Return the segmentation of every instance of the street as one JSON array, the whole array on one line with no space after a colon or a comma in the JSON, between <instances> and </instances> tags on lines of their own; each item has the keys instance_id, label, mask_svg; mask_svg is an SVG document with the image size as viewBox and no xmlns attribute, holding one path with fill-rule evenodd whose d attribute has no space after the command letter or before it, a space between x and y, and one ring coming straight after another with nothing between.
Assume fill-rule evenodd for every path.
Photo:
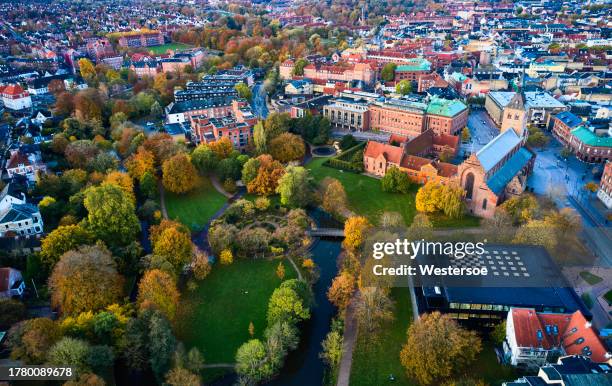
<instances>
[{"instance_id":1,"label":"street","mask_svg":"<svg viewBox=\"0 0 612 386\"><path fill-rule=\"evenodd\" d=\"M257 82L253 87L252 92L253 95L252 100L252 107L256 115L260 117L265 119L268 115L268 109L266 101L267 94L261 82Z\"/></svg>"},{"instance_id":2,"label":"street","mask_svg":"<svg viewBox=\"0 0 612 386\"><path fill-rule=\"evenodd\" d=\"M499 134L499 130L495 124L484 109L482 110L472 110L468 118L468 123L467 125L470 131L471 138L469 144L462 144L463 151L468 155L478 151L488 143L496 136Z\"/></svg>"}]
</instances>

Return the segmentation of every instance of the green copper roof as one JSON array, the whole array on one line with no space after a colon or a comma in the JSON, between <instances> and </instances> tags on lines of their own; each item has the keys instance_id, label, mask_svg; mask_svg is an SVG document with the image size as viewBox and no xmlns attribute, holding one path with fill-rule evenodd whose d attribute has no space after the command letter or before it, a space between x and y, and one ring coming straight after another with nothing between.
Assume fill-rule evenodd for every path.
<instances>
[{"instance_id":1,"label":"green copper roof","mask_svg":"<svg viewBox=\"0 0 612 386\"><path fill-rule=\"evenodd\" d=\"M467 107L465 104L458 100L450 100L439 98L433 97L430 102L427 109L427 113L430 114L439 115L447 117L453 117L465 110Z\"/></svg>"},{"instance_id":2,"label":"green copper roof","mask_svg":"<svg viewBox=\"0 0 612 386\"><path fill-rule=\"evenodd\" d=\"M431 63L425 59L421 58L416 58L411 60L409 64L405 64L397 66L395 72L415 71L431 71Z\"/></svg>"},{"instance_id":3,"label":"green copper roof","mask_svg":"<svg viewBox=\"0 0 612 386\"><path fill-rule=\"evenodd\" d=\"M612 147L612 137L600 137L583 126L581 126L571 131L571 133L575 136L582 142L589 146L608 147Z\"/></svg>"}]
</instances>

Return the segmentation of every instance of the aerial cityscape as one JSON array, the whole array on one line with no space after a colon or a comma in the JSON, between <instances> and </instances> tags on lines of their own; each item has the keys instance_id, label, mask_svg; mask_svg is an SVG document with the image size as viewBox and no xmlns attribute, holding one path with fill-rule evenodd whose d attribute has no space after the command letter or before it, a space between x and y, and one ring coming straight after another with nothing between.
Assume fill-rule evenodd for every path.
<instances>
[{"instance_id":1,"label":"aerial cityscape","mask_svg":"<svg viewBox=\"0 0 612 386\"><path fill-rule=\"evenodd\" d=\"M442 386L612 386L612 0L0 0L0 385L101 385Z\"/></svg>"}]
</instances>

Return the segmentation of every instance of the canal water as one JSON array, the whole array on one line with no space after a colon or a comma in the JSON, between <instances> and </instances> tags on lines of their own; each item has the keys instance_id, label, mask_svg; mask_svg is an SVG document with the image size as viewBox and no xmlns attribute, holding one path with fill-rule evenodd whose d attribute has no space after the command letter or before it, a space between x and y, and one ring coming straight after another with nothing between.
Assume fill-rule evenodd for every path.
<instances>
[{"instance_id":1,"label":"canal water","mask_svg":"<svg viewBox=\"0 0 612 386\"><path fill-rule=\"evenodd\" d=\"M336 307L330 303L327 297L327 291L338 272L337 258L341 250L341 239L316 239L311 249L312 258L319 268L320 276L313 288L315 304L312 310L311 317L301 328L301 337L299 347L289 354L284 367L281 371L281 375L266 384L272 386L286 386L321 385L326 367L319 357L322 347L322 343L330 329L330 322L337 312ZM315 221L319 227L343 228L342 224L332 219L329 215L318 209L311 209L308 213Z\"/></svg>"}]
</instances>

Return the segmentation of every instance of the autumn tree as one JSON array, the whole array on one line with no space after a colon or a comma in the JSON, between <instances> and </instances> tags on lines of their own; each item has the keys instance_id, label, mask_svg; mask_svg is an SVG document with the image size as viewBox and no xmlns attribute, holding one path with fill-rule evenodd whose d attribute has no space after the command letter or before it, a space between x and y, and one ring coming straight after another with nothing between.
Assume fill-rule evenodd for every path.
<instances>
[{"instance_id":1,"label":"autumn tree","mask_svg":"<svg viewBox=\"0 0 612 386\"><path fill-rule=\"evenodd\" d=\"M263 343L257 339L251 339L239 347L236 354L236 371L240 379L243 384L256 384L272 376L273 374L273 370L269 363L266 360L266 349Z\"/></svg>"},{"instance_id":2,"label":"autumn tree","mask_svg":"<svg viewBox=\"0 0 612 386\"><path fill-rule=\"evenodd\" d=\"M527 223L518 228L514 241L516 243L523 244L538 245L544 247L551 252L554 250L558 242L558 230L550 226L549 223L543 220L537 220L533 219L528 221Z\"/></svg>"},{"instance_id":3,"label":"autumn tree","mask_svg":"<svg viewBox=\"0 0 612 386\"><path fill-rule=\"evenodd\" d=\"M283 166L277 161L272 159L270 155L264 154L257 157L259 164L259 166L256 177L247 184L247 189L249 193L253 193L259 195L267 196L275 193L279 180L285 172Z\"/></svg>"},{"instance_id":4,"label":"autumn tree","mask_svg":"<svg viewBox=\"0 0 612 386\"><path fill-rule=\"evenodd\" d=\"M231 155L234 150L231 140L227 137L222 137L217 140L209 143L205 145L214 152L217 156L219 160L227 159Z\"/></svg>"},{"instance_id":5,"label":"autumn tree","mask_svg":"<svg viewBox=\"0 0 612 386\"><path fill-rule=\"evenodd\" d=\"M94 241L94 235L80 225L69 225L65 226L60 226L51 232L42 240L41 253L42 261L49 267L53 267L63 254L80 246L89 244Z\"/></svg>"},{"instance_id":6,"label":"autumn tree","mask_svg":"<svg viewBox=\"0 0 612 386\"><path fill-rule=\"evenodd\" d=\"M140 224L135 212L134 202L130 198L122 189L114 185L105 183L99 186L95 186L88 188L85 192L84 202L83 203L88 212L85 228L89 230L98 238L102 240L109 246L122 245L127 245L135 240L140 231Z\"/></svg>"},{"instance_id":7,"label":"autumn tree","mask_svg":"<svg viewBox=\"0 0 612 386\"><path fill-rule=\"evenodd\" d=\"M88 140L77 140L67 145L64 155L72 167L81 169L85 169L90 160L94 158L99 153L99 149L97 147L92 141Z\"/></svg>"},{"instance_id":8,"label":"autumn tree","mask_svg":"<svg viewBox=\"0 0 612 386\"><path fill-rule=\"evenodd\" d=\"M102 121L102 108L104 105L103 99L98 90L94 88L87 88L89 89L82 90L77 93L74 98L75 116L78 119L82 121L89 121L93 120Z\"/></svg>"},{"instance_id":9,"label":"autumn tree","mask_svg":"<svg viewBox=\"0 0 612 386\"><path fill-rule=\"evenodd\" d=\"M146 271L138 286L138 297L137 301L141 310L150 308L158 310L170 321L174 320L179 299L179 294L174 280L168 273L155 269Z\"/></svg>"},{"instance_id":10,"label":"autumn tree","mask_svg":"<svg viewBox=\"0 0 612 386\"><path fill-rule=\"evenodd\" d=\"M105 179L105 183L114 185L118 187L123 190L126 195L133 201L135 202L135 197L132 178L126 173L118 171L112 171L106 175Z\"/></svg>"},{"instance_id":11,"label":"autumn tree","mask_svg":"<svg viewBox=\"0 0 612 386\"><path fill-rule=\"evenodd\" d=\"M535 217L539 209L539 205L534 195L528 194L521 194L523 195L512 197L507 200L500 206L511 218L514 224L522 224L527 222Z\"/></svg>"},{"instance_id":12,"label":"autumn tree","mask_svg":"<svg viewBox=\"0 0 612 386\"><path fill-rule=\"evenodd\" d=\"M463 128L461 134L461 138L463 142L469 142L471 137L470 131L468 127L467 126Z\"/></svg>"},{"instance_id":13,"label":"autumn tree","mask_svg":"<svg viewBox=\"0 0 612 386\"><path fill-rule=\"evenodd\" d=\"M190 262L192 254L192 245L189 231L183 226L173 221L163 220L159 226L153 227L150 238L152 243L154 254L163 257L173 265L177 271L181 270L185 264Z\"/></svg>"},{"instance_id":14,"label":"autumn tree","mask_svg":"<svg viewBox=\"0 0 612 386\"><path fill-rule=\"evenodd\" d=\"M344 230L345 238L343 242L343 246L349 251L354 252L360 248L363 244L366 238L366 234L372 226L369 221L365 217L359 216L354 216L356 217L351 217L346 220L344 226Z\"/></svg>"},{"instance_id":15,"label":"autumn tree","mask_svg":"<svg viewBox=\"0 0 612 386\"><path fill-rule=\"evenodd\" d=\"M79 71L81 75L86 81L91 82L96 76L96 72L95 68L93 64L89 59L85 58L82 58L77 61L78 65Z\"/></svg>"},{"instance_id":16,"label":"autumn tree","mask_svg":"<svg viewBox=\"0 0 612 386\"><path fill-rule=\"evenodd\" d=\"M117 271L115 262L109 251L104 246L97 245L93 246L83 246L77 249L64 253L55 266L49 280L49 287L51 291L51 301L53 306L59 308L64 315L72 315L87 311L93 311L100 310L111 304L118 302L123 294L123 287L124 279Z\"/></svg>"},{"instance_id":17,"label":"autumn tree","mask_svg":"<svg viewBox=\"0 0 612 386\"><path fill-rule=\"evenodd\" d=\"M419 212L430 213L443 212L447 217L454 218L458 218L462 216L464 211L463 200L464 190L459 185L453 184L443 184L433 181L429 181L418 190L416 197L416 207Z\"/></svg>"},{"instance_id":18,"label":"autumn tree","mask_svg":"<svg viewBox=\"0 0 612 386\"><path fill-rule=\"evenodd\" d=\"M148 172L154 173L155 169L155 158L153 153L147 150L143 147L139 147L137 152L131 155L125 162L127 170L131 177L135 179L140 180L145 173Z\"/></svg>"},{"instance_id":19,"label":"autumn tree","mask_svg":"<svg viewBox=\"0 0 612 386\"><path fill-rule=\"evenodd\" d=\"M343 271L335 277L327 293L327 296L331 303L338 307L339 309L344 310L349 304L353 293L355 288L355 281L354 277L348 271Z\"/></svg>"},{"instance_id":20,"label":"autumn tree","mask_svg":"<svg viewBox=\"0 0 612 386\"><path fill-rule=\"evenodd\" d=\"M56 99L54 111L56 115L63 116L67 116L71 115L75 108L74 101L74 95L69 92L64 91L59 93L56 97Z\"/></svg>"},{"instance_id":21,"label":"autumn tree","mask_svg":"<svg viewBox=\"0 0 612 386\"><path fill-rule=\"evenodd\" d=\"M200 386L201 384L200 377L192 372L184 368L180 367L176 367L169 371L166 376L166 380L165 384L172 386Z\"/></svg>"},{"instance_id":22,"label":"autumn tree","mask_svg":"<svg viewBox=\"0 0 612 386\"><path fill-rule=\"evenodd\" d=\"M439 384L458 374L474 362L482 347L481 342L476 333L462 328L449 315L435 312L430 314L424 314L421 318L410 325L407 334L407 340L400 353L400 360L409 377L415 379L421 384L427 385L432 384Z\"/></svg>"},{"instance_id":23,"label":"autumn tree","mask_svg":"<svg viewBox=\"0 0 612 386\"><path fill-rule=\"evenodd\" d=\"M273 158L281 162L285 163L303 158L305 153L305 146L301 137L291 133L283 133L270 140L269 145L269 151Z\"/></svg>"},{"instance_id":24,"label":"autumn tree","mask_svg":"<svg viewBox=\"0 0 612 386\"><path fill-rule=\"evenodd\" d=\"M179 194L188 192L192 190L196 187L198 181L197 172L190 160L189 156L184 153L178 153L163 163L162 168L163 175L162 182L164 186L168 191Z\"/></svg>"},{"instance_id":25,"label":"autumn tree","mask_svg":"<svg viewBox=\"0 0 612 386\"><path fill-rule=\"evenodd\" d=\"M47 353L50 347L61 338L61 331L57 323L48 318L33 318L22 322L12 327L9 331L7 343L11 350L11 358L15 360L21 360L28 364L42 364L46 359Z\"/></svg>"},{"instance_id":26,"label":"autumn tree","mask_svg":"<svg viewBox=\"0 0 612 386\"><path fill-rule=\"evenodd\" d=\"M292 323L310 318L310 312L308 307L305 303L303 298L294 289L284 286L275 289L269 301L267 316L268 324L271 325L279 321L288 321Z\"/></svg>"},{"instance_id":27,"label":"autumn tree","mask_svg":"<svg viewBox=\"0 0 612 386\"><path fill-rule=\"evenodd\" d=\"M295 62L293 70L293 75L302 76L303 76L304 72L304 67L308 65L310 63L304 58L300 58Z\"/></svg>"},{"instance_id":28,"label":"autumn tree","mask_svg":"<svg viewBox=\"0 0 612 386\"><path fill-rule=\"evenodd\" d=\"M375 332L383 322L394 320L393 311L394 303L390 298L387 290L377 287L366 287L360 289L359 296L357 299L356 316L361 327L370 332Z\"/></svg>"},{"instance_id":29,"label":"autumn tree","mask_svg":"<svg viewBox=\"0 0 612 386\"><path fill-rule=\"evenodd\" d=\"M156 165L162 165L166 161L181 151L180 147L168 133L154 133L146 138L142 145L147 150L151 152L154 156Z\"/></svg>"},{"instance_id":30,"label":"autumn tree","mask_svg":"<svg viewBox=\"0 0 612 386\"><path fill-rule=\"evenodd\" d=\"M347 196L343 186L339 180L327 177L321 182L322 190L322 206L325 211L337 217L341 217L346 211L348 203Z\"/></svg>"}]
</instances>

